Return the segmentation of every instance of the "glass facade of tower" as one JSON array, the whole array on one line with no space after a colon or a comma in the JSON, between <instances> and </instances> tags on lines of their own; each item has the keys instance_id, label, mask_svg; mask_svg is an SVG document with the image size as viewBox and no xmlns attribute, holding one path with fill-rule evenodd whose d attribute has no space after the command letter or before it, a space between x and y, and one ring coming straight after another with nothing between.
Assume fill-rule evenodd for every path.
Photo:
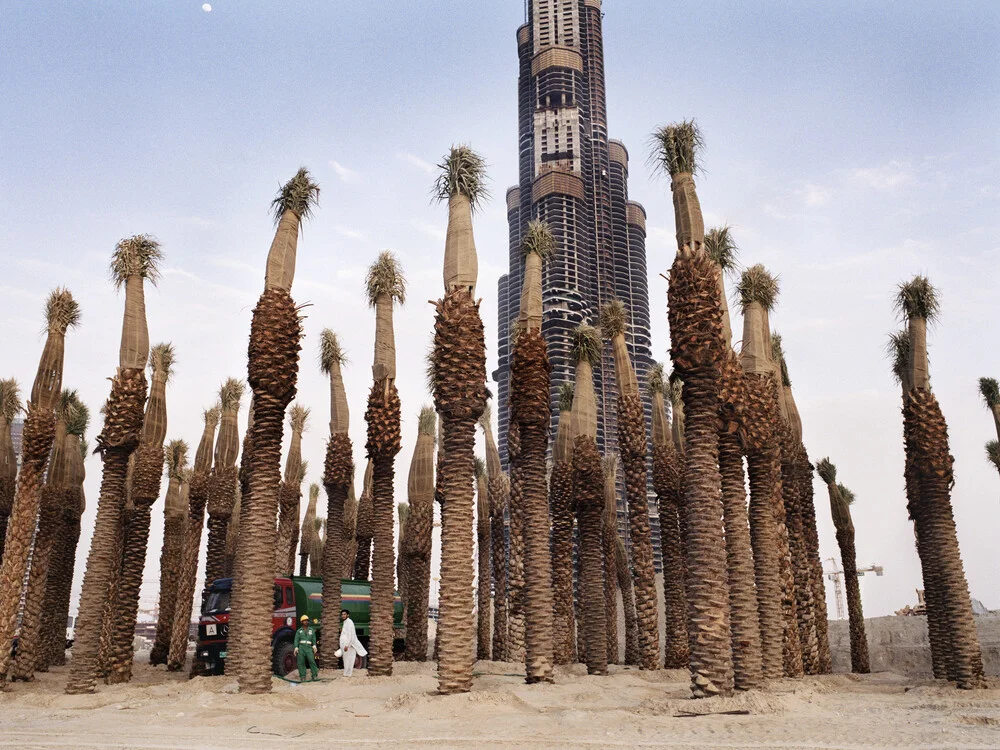
<instances>
[{"instance_id":1,"label":"glass facade of tower","mask_svg":"<svg viewBox=\"0 0 1000 750\"><path fill-rule=\"evenodd\" d=\"M543 265L543 331L552 368L552 436L558 424L558 392L562 384L573 381L575 365L570 354L573 330L583 322L596 325L600 306L616 298L624 302L629 318L628 345L643 392L650 365L650 321L645 251L645 210L628 199L628 151L622 143L608 139L601 0L529 0L526 23L516 31L519 62L518 113L519 183L506 194L509 226L509 270L498 283L498 368L492 375L497 384L497 420L500 454L506 466L511 335L518 312L523 273L521 242L530 219L547 221L556 239L556 250ZM616 391L611 346L606 345L601 365L593 371L598 404L598 447L604 454L617 451ZM648 494L657 570L660 566L658 519L651 490ZM620 478L619 527L625 533L624 488ZM647 434L651 408L647 396Z\"/></svg>"}]
</instances>

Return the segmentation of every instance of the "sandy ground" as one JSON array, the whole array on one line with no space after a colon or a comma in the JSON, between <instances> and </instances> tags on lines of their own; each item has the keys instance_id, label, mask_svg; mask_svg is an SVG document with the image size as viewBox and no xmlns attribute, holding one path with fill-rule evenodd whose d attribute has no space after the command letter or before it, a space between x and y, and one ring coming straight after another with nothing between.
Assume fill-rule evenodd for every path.
<instances>
[{"instance_id":1,"label":"sandy ground","mask_svg":"<svg viewBox=\"0 0 1000 750\"><path fill-rule=\"evenodd\" d=\"M726 699L690 700L685 671L644 672L613 666L609 677L588 677L582 665L557 670L556 685L526 685L511 664L479 662L472 694L438 697L433 663L396 663L393 678L368 678L363 670L348 681L337 672L324 671L321 682L301 685L276 680L270 696L237 695L235 681L227 677L188 679L139 663L131 685L100 686L96 695L65 696L66 667L41 675L36 682L11 684L0 698L0 748L185 748L412 748L890 748L1000 748L1000 689L995 679L991 690L964 692L929 681L882 673L860 678L848 675L780 681L765 689Z\"/></svg>"}]
</instances>

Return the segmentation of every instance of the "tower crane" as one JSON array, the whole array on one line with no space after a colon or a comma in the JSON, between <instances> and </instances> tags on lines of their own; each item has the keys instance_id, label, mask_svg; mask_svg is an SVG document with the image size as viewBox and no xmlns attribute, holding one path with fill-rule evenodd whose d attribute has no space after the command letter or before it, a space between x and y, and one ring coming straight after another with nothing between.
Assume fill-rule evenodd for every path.
<instances>
[{"instance_id":1,"label":"tower crane","mask_svg":"<svg viewBox=\"0 0 1000 750\"><path fill-rule=\"evenodd\" d=\"M825 574L827 579L833 581L834 585L836 607L838 619L845 619L844 604L843 581L844 571L837 568L837 561L832 557L827 559L830 564L832 569ZM872 565L867 567L857 569L858 577L862 576L867 572L874 572L877 577L883 576L884 570L882 566L876 565Z\"/></svg>"}]
</instances>

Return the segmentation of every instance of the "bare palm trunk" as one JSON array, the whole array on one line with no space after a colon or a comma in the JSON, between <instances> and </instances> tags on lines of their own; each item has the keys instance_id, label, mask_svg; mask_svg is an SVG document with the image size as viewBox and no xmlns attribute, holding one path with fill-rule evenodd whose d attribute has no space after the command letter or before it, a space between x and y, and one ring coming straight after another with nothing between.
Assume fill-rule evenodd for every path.
<instances>
[{"instance_id":1,"label":"bare palm trunk","mask_svg":"<svg viewBox=\"0 0 1000 750\"><path fill-rule=\"evenodd\" d=\"M606 635L605 594L602 545L603 489L604 479L599 456L594 439L588 435L580 435L575 439L573 456L574 476L574 492L576 500L579 541L581 618L578 622L584 633L585 658L589 674L606 674L608 661Z\"/></svg>"},{"instance_id":2,"label":"bare palm trunk","mask_svg":"<svg viewBox=\"0 0 1000 750\"><path fill-rule=\"evenodd\" d=\"M179 485L175 491L172 487L168 487L164 521L164 534L160 560L160 591L156 634L154 643L150 653L150 663L154 665L167 663L177 601L178 585L182 560L187 522L189 486L187 482L172 479L170 485ZM171 502L173 492L175 500Z\"/></svg>"},{"instance_id":3,"label":"bare palm trunk","mask_svg":"<svg viewBox=\"0 0 1000 750\"><path fill-rule=\"evenodd\" d=\"M615 550L618 541L617 518L617 482L618 460L617 454L612 454L604 458L604 501L602 521L602 537L601 541L604 582L605 635L607 647L607 660L609 664L618 664L620 660L619 641L617 623L618 583Z\"/></svg>"},{"instance_id":4,"label":"bare palm trunk","mask_svg":"<svg viewBox=\"0 0 1000 750\"><path fill-rule=\"evenodd\" d=\"M508 451L510 488L508 500L509 525L508 584L508 660L514 662L523 662L526 654L525 641L524 585L524 530L523 483L519 469L521 446L519 425L511 419L508 432Z\"/></svg>"},{"instance_id":5,"label":"bare palm trunk","mask_svg":"<svg viewBox=\"0 0 1000 750\"><path fill-rule=\"evenodd\" d=\"M848 606L852 672L866 674L870 672L869 652L865 633L864 620L857 570L855 545L853 528L836 531L836 536L841 555Z\"/></svg>"},{"instance_id":6,"label":"bare palm trunk","mask_svg":"<svg viewBox=\"0 0 1000 750\"><path fill-rule=\"evenodd\" d=\"M494 605L492 653L495 661L510 661L508 613L508 595L507 574L508 568L505 515L507 511L510 485L507 477L502 474L495 476L491 473L490 478L491 539L494 583Z\"/></svg>"},{"instance_id":7,"label":"bare palm trunk","mask_svg":"<svg viewBox=\"0 0 1000 750\"><path fill-rule=\"evenodd\" d=\"M435 412L427 406L420 414L418 435L408 475L408 495L410 514L407 523L406 565L407 569L408 603L406 614L406 660L426 662L427 654L428 609L430 585L430 564L433 528Z\"/></svg>"},{"instance_id":8,"label":"bare palm trunk","mask_svg":"<svg viewBox=\"0 0 1000 750\"><path fill-rule=\"evenodd\" d=\"M560 408L553 467L549 485L552 526L551 538L552 552L553 616L553 655L555 664L568 664L573 661L575 649L574 629L573 544L573 517L572 414L570 403L563 403Z\"/></svg>"},{"instance_id":9,"label":"bare palm trunk","mask_svg":"<svg viewBox=\"0 0 1000 750\"><path fill-rule=\"evenodd\" d=\"M491 660L491 610L490 517L486 475L484 471L477 479L477 556L478 563L477 598L477 660Z\"/></svg>"},{"instance_id":10,"label":"bare palm trunk","mask_svg":"<svg viewBox=\"0 0 1000 750\"><path fill-rule=\"evenodd\" d=\"M616 571L619 589L622 595L626 636L625 637L625 665L639 665L640 661L639 633L632 579L624 544L620 538L616 540L615 554L616 558Z\"/></svg>"}]
</instances>

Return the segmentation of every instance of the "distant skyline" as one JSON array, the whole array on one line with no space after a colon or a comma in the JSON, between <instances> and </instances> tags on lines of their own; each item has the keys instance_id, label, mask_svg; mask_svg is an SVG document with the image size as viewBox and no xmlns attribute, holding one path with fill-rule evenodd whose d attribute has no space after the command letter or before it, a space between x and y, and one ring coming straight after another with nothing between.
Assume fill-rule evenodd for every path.
<instances>
[{"instance_id":1,"label":"distant skyline","mask_svg":"<svg viewBox=\"0 0 1000 750\"><path fill-rule=\"evenodd\" d=\"M314 410L303 448L311 482L320 480L327 418L328 389L317 365L317 333L326 326L340 333L352 362L346 371L360 488L374 317L363 296L363 272L381 248L395 249L411 282L407 304L395 316L405 436L396 476L405 477L426 392L423 373L433 317L429 300L439 297L447 209L429 200L436 164L452 143L470 143L488 162L493 198L475 218L489 370L496 368L496 280L507 268L506 186L518 183L515 30L523 21L523 3L305 1L292 5L218 0L207 13L193 0L80 4L11 0L0 28L0 92L6 111L0 122L0 377L16 376L28 391L41 353L42 304L52 286L67 284L82 305L82 326L67 336L65 386L78 388L96 417L115 369L123 300L108 281L107 262L118 238L147 231L164 243L163 279L146 294L151 341L171 340L177 348L177 375L168 390L169 437L198 441L201 414L226 376L244 376L250 314L260 292L272 226L267 208L279 184L305 164L323 187L317 216L304 227L293 297L307 306L299 382L300 401ZM883 353L887 333L900 325L890 305L896 283L925 272L942 292L942 318L928 333L933 384L949 424L956 476L952 499L972 596L1000 609L1000 480L983 453L994 427L976 392L978 376L1000 376L995 330L1000 272L1000 147L1000 5L990 2L874 4L853 0L833 4L704 2L694 6L649 1L608 2L604 19L609 131L630 146L630 198L645 205L653 357L667 360L666 281L675 243L669 184L644 162L649 135L657 125L693 116L705 132L704 172L697 180L707 225L731 223L744 264L763 263L780 276L782 291L771 323L782 335L812 460L828 455L859 500L854 507L859 565L881 564L886 575L861 579L866 615L887 614L915 601L921 574L903 496L900 396ZM77 591L94 522L101 466L94 455L87 460L87 504L77 568ZM154 602L162 532L162 501L155 505L142 603ZM838 558L824 485L815 481L822 558Z\"/></svg>"}]
</instances>

